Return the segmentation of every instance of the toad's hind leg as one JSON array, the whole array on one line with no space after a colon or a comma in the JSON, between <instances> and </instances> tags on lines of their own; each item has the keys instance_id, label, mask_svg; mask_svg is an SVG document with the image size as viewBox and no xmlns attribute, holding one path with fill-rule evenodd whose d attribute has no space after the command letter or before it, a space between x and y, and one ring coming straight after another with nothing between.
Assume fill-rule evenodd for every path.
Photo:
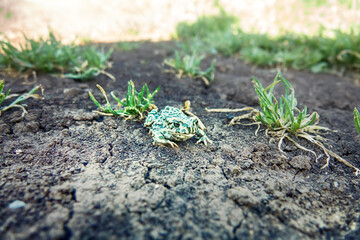
<instances>
[{"instance_id":1,"label":"toad's hind leg","mask_svg":"<svg viewBox=\"0 0 360 240\"><path fill-rule=\"evenodd\" d=\"M164 146L168 145L173 148L178 146L177 144L169 140L165 139L164 135L160 132L155 131L151 134L153 134L153 138L154 142L153 143L155 147L156 144L160 145L164 145Z\"/></svg>"}]
</instances>

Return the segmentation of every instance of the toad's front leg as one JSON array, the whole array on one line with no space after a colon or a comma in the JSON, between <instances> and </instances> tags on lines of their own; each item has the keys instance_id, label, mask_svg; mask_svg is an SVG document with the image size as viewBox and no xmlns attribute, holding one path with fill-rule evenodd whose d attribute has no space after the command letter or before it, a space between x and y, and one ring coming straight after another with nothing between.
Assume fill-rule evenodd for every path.
<instances>
[{"instance_id":1,"label":"toad's front leg","mask_svg":"<svg viewBox=\"0 0 360 240\"><path fill-rule=\"evenodd\" d=\"M154 139L153 145L156 146L156 144L160 145L164 145L164 146L168 145L172 147L172 148L177 147L179 146L175 143L165 138L163 134L159 131L153 131L152 133L153 141Z\"/></svg>"},{"instance_id":2,"label":"toad's front leg","mask_svg":"<svg viewBox=\"0 0 360 240\"><path fill-rule=\"evenodd\" d=\"M196 132L196 138L199 139L196 143L197 144L201 142L203 142L206 147L207 143L211 144L213 143L212 140L209 139L206 135L204 131L199 128L198 128Z\"/></svg>"}]
</instances>

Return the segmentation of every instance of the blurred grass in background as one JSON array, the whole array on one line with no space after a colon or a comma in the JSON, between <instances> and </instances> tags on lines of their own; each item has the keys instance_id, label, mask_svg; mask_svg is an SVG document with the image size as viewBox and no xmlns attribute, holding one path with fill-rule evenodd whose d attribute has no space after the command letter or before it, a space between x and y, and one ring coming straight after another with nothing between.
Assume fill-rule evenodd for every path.
<instances>
[{"instance_id":1,"label":"blurred grass in background","mask_svg":"<svg viewBox=\"0 0 360 240\"><path fill-rule=\"evenodd\" d=\"M329 7L333 4L336 3L349 9L353 9L358 8L360 7L358 0L302 0L302 1L306 7L319 7L324 6Z\"/></svg>"},{"instance_id":2,"label":"blurred grass in background","mask_svg":"<svg viewBox=\"0 0 360 240\"><path fill-rule=\"evenodd\" d=\"M0 3L0 29L4 34L0 35L2 41L8 40L16 47L25 42L23 33L33 39L39 39L49 28L56 29L56 35L61 37L62 42L71 44L76 35L87 42L116 42L115 50L130 51L138 47L140 43L130 41L153 41L168 40L175 30L175 36L185 54L221 54L225 56L237 56L258 66L300 69L308 69L314 72L328 72L343 73L348 71L359 72L360 64L359 44L360 0L223 0L215 1L211 0L157 1L135 0L124 0L120 2L112 0L106 0L99 2L80 0L73 2L69 0L58 2L42 0L8 2L9 4ZM77 64L73 70L83 78L100 72L93 68L87 71L91 61L87 60L87 65ZM21 59L19 71L24 71L23 51L16 56L17 66ZM3 67L8 67L9 63L5 57L2 62ZM17 53L15 48L11 53ZM103 64L98 69L103 70ZM71 14L75 11L80 14Z\"/></svg>"},{"instance_id":3,"label":"blurred grass in background","mask_svg":"<svg viewBox=\"0 0 360 240\"><path fill-rule=\"evenodd\" d=\"M219 14L215 15L202 16L196 21L191 23L187 22L182 22L178 24L176 28L175 39L179 40L182 50L187 53L194 52L201 54L215 54L219 53L225 56L231 56L235 55L255 65L269 67L291 68L299 70L308 69L313 72L334 72L342 74L347 71L353 71L358 72L360 69L360 36L359 38L360 25L349 24L346 29L330 29L320 24L317 30L310 34L294 33L291 28L285 29L280 26L281 30L278 34L261 33L256 29L249 31L244 31L241 26L246 20L226 12L216 1L215 5L219 8ZM332 1L322 0L313 1L305 0L299 1L292 1L305 6L314 8L327 6ZM339 4L344 5L349 8L358 8L356 1L348 0L338 0Z\"/></svg>"},{"instance_id":4,"label":"blurred grass in background","mask_svg":"<svg viewBox=\"0 0 360 240\"><path fill-rule=\"evenodd\" d=\"M47 39L40 38L39 40L36 40L28 38L24 35L26 42L19 47L15 46L9 41L4 41L0 40L0 70L15 74L15 75L19 74L29 75L33 72L40 73L38 72L54 74L65 77L82 80L88 80L102 73L108 75L112 78L114 78L104 70L112 66L108 60L113 52L112 48L106 52L102 49L99 49L95 46L88 45L80 46L73 43L66 45L56 38L54 34L51 31Z\"/></svg>"}]
</instances>

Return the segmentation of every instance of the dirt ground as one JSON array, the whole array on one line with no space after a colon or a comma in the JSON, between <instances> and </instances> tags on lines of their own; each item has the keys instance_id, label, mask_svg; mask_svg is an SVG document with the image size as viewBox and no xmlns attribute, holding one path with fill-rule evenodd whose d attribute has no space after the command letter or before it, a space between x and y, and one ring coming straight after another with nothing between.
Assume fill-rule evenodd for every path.
<instances>
[{"instance_id":1,"label":"dirt ground","mask_svg":"<svg viewBox=\"0 0 360 240\"><path fill-rule=\"evenodd\" d=\"M130 52L116 51L112 57L113 67L108 71L118 78L115 82L102 75L86 83L44 75L38 76L38 82L43 85L45 92L44 101L30 99L27 103L28 114L21 118L21 111L14 109L4 112L0 119L0 239L360 239L360 176L356 177L352 169L332 159L329 167L321 169L326 160L323 156L317 163L311 154L297 149L289 142L285 142L284 153L279 152L275 143L269 143L263 132L253 135L256 127L236 126L226 126L233 114L205 112L206 107L237 108L247 106L258 106L251 80L254 75L265 85L269 84L276 74L276 70L255 68L235 58L217 58L215 83L207 88L199 81L186 78L178 79L172 74L163 72L160 66L164 58L172 54L170 43L144 43L137 49ZM88 91L92 91L97 99L102 99L95 84L99 84L108 92L114 89L118 96L125 94L130 78L138 88L146 82L152 90L161 85L161 90L155 98L158 107L172 106L181 107L186 99L192 102L192 111L200 117L207 127L207 135L215 142L211 146L195 145L195 138L179 143L179 148L153 146L151 137L141 123L113 117L104 117L92 112L96 108L88 96ZM346 78L333 75L284 70L283 74L294 86L300 105L307 105L310 111L316 111L321 115L319 124L338 131L327 135L328 146L332 146L332 150L356 166L360 167L360 138L354 127L352 109L360 103L360 86ZM7 86L14 92L25 92L33 86L20 84L23 80L5 77ZM17 200L24 202L24 207L12 208L8 205ZM320 149L299 140L305 146L313 148L320 155ZM204 65L210 64L210 57Z\"/></svg>"}]
</instances>

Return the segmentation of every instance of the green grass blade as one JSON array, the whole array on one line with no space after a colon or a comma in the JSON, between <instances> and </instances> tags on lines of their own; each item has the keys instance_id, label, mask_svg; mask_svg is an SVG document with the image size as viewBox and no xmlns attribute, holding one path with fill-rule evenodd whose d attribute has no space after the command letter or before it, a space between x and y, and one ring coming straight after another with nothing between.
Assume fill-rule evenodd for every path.
<instances>
[{"instance_id":1,"label":"green grass blade","mask_svg":"<svg viewBox=\"0 0 360 240\"><path fill-rule=\"evenodd\" d=\"M285 88L285 96L288 96L290 93L290 91L293 91L293 88L289 81L281 75L280 71L278 74L278 75L280 79L280 80L284 86Z\"/></svg>"},{"instance_id":2,"label":"green grass blade","mask_svg":"<svg viewBox=\"0 0 360 240\"><path fill-rule=\"evenodd\" d=\"M4 92L3 91L4 85L5 85L5 81L3 80L1 80L0 83L0 93Z\"/></svg>"},{"instance_id":3,"label":"green grass blade","mask_svg":"<svg viewBox=\"0 0 360 240\"><path fill-rule=\"evenodd\" d=\"M294 122L295 124L295 119L293 111L290 106L288 102L285 98L286 97L282 96L283 100L284 101L287 115L290 117L292 125Z\"/></svg>"},{"instance_id":4,"label":"green grass blade","mask_svg":"<svg viewBox=\"0 0 360 240\"><path fill-rule=\"evenodd\" d=\"M91 92L89 90L89 96L94 103L98 108L101 108L101 104L97 101Z\"/></svg>"},{"instance_id":5,"label":"green grass blade","mask_svg":"<svg viewBox=\"0 0 360 240\"><path fill-rule=\"evenodd\" d=\"M23 111L23 117L26 112L27 112L24 106L20 104L22 102L29 98L43 99L42 98L42 97L35 93L37 90L42 89L41 85L37 85L39 86L36 86L27 93L23 94L19 96L12 102L7 106L0 108L0 116L2 112L14 107L18 107L22 109ZM9 94L9 91L8 92Z\"/></svg>"},{"instance_id":6,"label":"green grass blade","mask_svg":"<svg viewBox=\"0 0 360 240\"><path fill-rule=\"evenodd\" d=\"M22 102L31 97L37 98L40 99L42 98L38 95L34 94L35 92L41 88L41 85L39 85L37 86L32 89L27 93L21 95L14 100L9 106L17 105Z\"/></svg>"},{"instance_id":7,"label":"green grass blade","mask_svg":"<svg viewBox=\"0 0 360 240\"><path fill-rule=\"evenodd\" d=\"M355 126L357 130L359 133L360 135L360 115L358 110L356 109L358 108L354 108L354 120Z\"/></svg>"},{"instance_id":8,"label":"green grass blade","mask_svg":"<svg viewBox=\"0 0 360 240\"><path fill-rule=\"evenodd\" d=\"M114 100L123 105L125 105L125 103L115 95L113 91L111 92L110 93L110 94Z\"/></svg>"},{"instance_id":9,"label":"green grass blade","mask_svg":"<svg viewBox=\"0 0 360 240\"><path fill-rule=\"evenodd\" d=\"M148 95L148 99L150 102L157 93L160 89L160 86L158 86L152 94Z\"/></svg>"},{"instance_id":10,"label":"green grass blade","mask_svg":"<svg viewBox=\"0 0 360 240\"><path fill-rule=\"evenodd\" d=\"M4 85L5 85L5 81L3 80L1 80L0 83L0 107L2 103L10 93L11 91L11 89L10 89L5 93L3 93Z\"/></svg>"},{"instance_id":11,"label":"green grass blade","mask_svg":"<svg viewBox=\"0 0 360 240\"><path fill-rule=\"evenodd\" d=\"M128 89L126 97L126 103L127 105L131 105L132 88L132 85L133 83L131 79L128 83Z\"/></svg>"},{"instance_id":12,"label":"green grass blade","mask_svg":"<svg viewBox=\"0 0 360 240\"><path fill-rule=\"evenodd\" d=\"M273 81L273 84L270 85L264 90L267 91L270 93L272 93L275 87L275 84L276 86L279 81L280 83L280 80L278 80L280 75L281 75L280 72L278 72Z\"/></svg>"},{"instance_id":13,"label":"green grass blade","mask_svg":"<svg viewBox=\"0 0 360 240\"><path fill-rule=\"evenodd\" d=\"M146 83L142 88L140 93L138 95L138 102L142 102L145 91L145 90L147 87Z\"/></svg>"}]
</instances>

